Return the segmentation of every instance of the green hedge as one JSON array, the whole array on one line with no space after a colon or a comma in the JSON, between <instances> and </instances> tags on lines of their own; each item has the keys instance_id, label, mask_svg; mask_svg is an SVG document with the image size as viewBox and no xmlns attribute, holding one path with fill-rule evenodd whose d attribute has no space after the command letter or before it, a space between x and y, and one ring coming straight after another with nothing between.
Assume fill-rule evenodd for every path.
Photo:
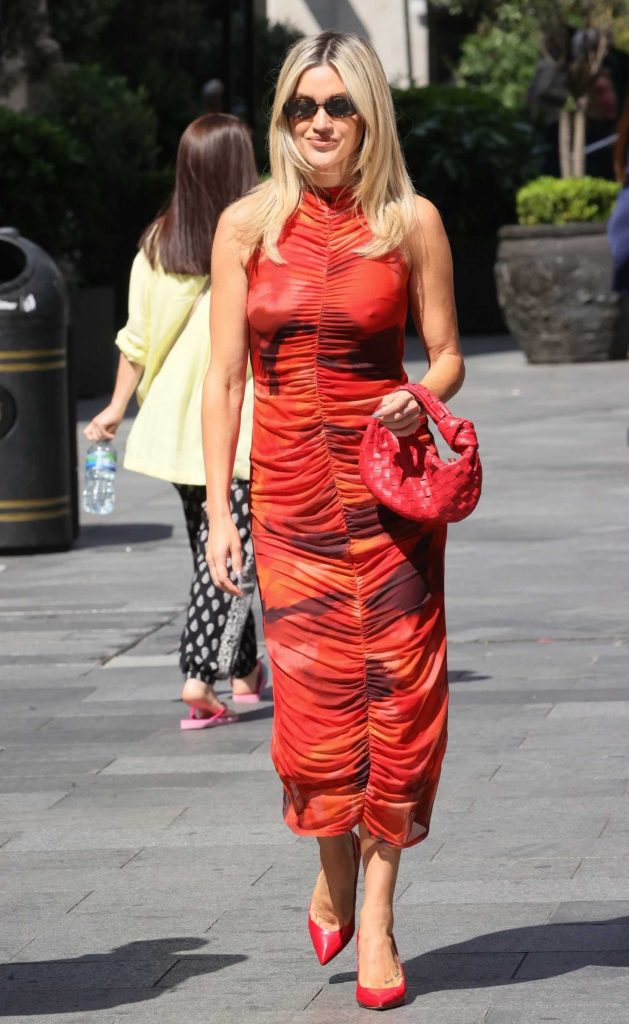
<instances>
[{"instance_id":1,"label":"green hedge","mask_svg":"<svg viewBox=\"0 0 629 1024\"><path fill-rule=\"evenodd\" d=\"M19 114L0 106L0 225L14 227L53 254L59 255L71 250L76 239L77 223L67 196L68 183L82 178L84 170L80 148L74 139L61 128L39 117Z\"/></svg>"},{"instance_id":2,"label":"green hedge","mask_svg":"<svg viewBox=\"0 0 629 1024\"><path fill-rule=\"evenodd\" d=\"M73 139L80 155L83 167L79 180L65 182L63 191L73 212L77 227L75 243L80 255L79 272L83 282L93 284L108 283L116 279L121 261L126 264L139 234L168 194L172 179L171 174L157 166L157 119L142 89L133 90L123 77L106 74L97 64L74 67L53 79L45 113L48 119Z\"/></svg>"},{"instance_id":3,"label":"green hedge","mask_svg":"<svg viewBox=\"0 0 629 1024\"><path fill-rule=\"evenodd\" d=\"M116 284L124 290L129 264L141 231L167 197L172 184L172 168L159 166L156 147L156 118L141 91L133 91L121 76L107 76L96 66L76 67L52 79L43 116L34 117L0 107L0 223L14 226L64 264L66 270L78 284Z\"/></svg>"},{"instance_id":4,"label":"green hedge","mask_svg":"<svg viewBox=\"0 0 629 1024\"><path fill-rule=\"evenodd\" d=\"M518 219L520 224L527 225L606 221L610 215L620 188L619 184L605 179L590 177L575 179L562 179L546 176L542 176L531 181L518 191L516 199Z\"/></svg>"},{"instance_id":5,"label":"green hedge","mask_svg":"<svg viewBox=\"0 0 629 1024\"><path fill-rule=\"evenodd\" d=\"M448 86L429 86L424 88L393 91L401 143L411 177L417 190L434 202L440 210L450 235L456 237L492 237L501 225L515 221L515 196L519 187L537 172L534 128L529 122L478 90Z\"/></svg>"}]
</instances>

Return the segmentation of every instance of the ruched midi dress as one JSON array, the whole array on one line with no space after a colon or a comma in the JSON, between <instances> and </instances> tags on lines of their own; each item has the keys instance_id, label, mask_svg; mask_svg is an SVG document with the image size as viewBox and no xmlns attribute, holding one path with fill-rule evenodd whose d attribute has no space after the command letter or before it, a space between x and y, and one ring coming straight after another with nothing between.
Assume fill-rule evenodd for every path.
<instances>
[{"instance_id":1,"label":"ruched midi dress","mask_svg":"<svg viewBox=\"0 0 629 1024\"><path fill-rule=\"evenodd\" d=\"M252 529L266 641L272 669L275 708L271 755L284 787L284 817L296 834L338 835L363 822L373 837L404 848L426 837L447 739L447 680L443 577L445 528L429 528L402 518L379 504L358 475L358 451L364 429L383 396L408 380L403 365L409 270L401 251L370 259L356 252L372 235L348 192L335 189L323 195L307 192L280 239L281 265L255 254L248 266L248 315L255 390L251 491Z\"/></svg>"}]
</instances>

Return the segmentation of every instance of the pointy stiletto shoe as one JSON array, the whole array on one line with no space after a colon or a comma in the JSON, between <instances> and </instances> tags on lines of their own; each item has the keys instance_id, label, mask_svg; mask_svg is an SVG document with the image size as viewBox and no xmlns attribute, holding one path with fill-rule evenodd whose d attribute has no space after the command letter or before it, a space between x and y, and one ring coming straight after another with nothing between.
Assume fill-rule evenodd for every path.
<instances>
[{"instance_id":1,"label":"pointy stiletto shoe","mask_svg":"<svg viewBox=\"0 0 629 1024\"><path fill-rule=\"evenodd\" d=\"M397 947L394 938L393 943L394 951L400 965L402 980L398 986L382 988L372 988L361 985L359 979L359 932L357 938L357 972L356 999L360 1007L377 1010L384 1010L404 1005L406 998L407 986L403 967L399 958Z\"/></svg>"},{"instance_id":2,"label":"pointy stiletto shoe","mask_svg":"<svg viewBox=\"0 0 629 1024\"><path fill-rule=\"evenodd\" d=\"M351 832L355 865L354 894L354 901L352 915L350 921L339 929L329 930L323 928L316 924L309 911L308 918L308 928L312 943L320 963L324 965L330 962L352 939L355 929L355 912L357 887L361 857L360 841L355 833Z\"/></svg>"}]
</instances>

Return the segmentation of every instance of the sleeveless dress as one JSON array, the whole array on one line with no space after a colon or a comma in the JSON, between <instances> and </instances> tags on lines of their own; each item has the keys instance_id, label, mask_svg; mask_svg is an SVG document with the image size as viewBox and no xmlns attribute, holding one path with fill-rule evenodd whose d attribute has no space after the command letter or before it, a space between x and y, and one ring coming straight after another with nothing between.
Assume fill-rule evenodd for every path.
<instances>
[{"instance_id":1,"label":"sleeveless dress","mask_svg":"<svg viewBox=\"0 0 629 1024\"><path fill-rule=\"evenodd\" d=\"M346 190L333 189L325 196L307 192L280 239L281 265L255 254L248 266L248 314L255 393L251 489L252 529L267 648L272 668L275 710L271 754L284 788L284 817L296 834L338 836L362 821L372 836L402 848L426 837L446 745L447 693L446 642L443 590L444 527L427 529L380 506L358 476L358 450L365 427L382 397L407 380L403 364L409 269L399 250L373 260L354 252L372 236Z\"/></svg>"}]
</instances>

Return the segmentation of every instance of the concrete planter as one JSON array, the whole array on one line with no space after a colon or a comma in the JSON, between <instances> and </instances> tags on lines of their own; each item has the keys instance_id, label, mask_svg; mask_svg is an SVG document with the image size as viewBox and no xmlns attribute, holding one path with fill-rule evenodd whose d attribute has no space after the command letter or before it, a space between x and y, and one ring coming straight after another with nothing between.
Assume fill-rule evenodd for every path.
<instances>
[{"instance_id":1,"label":"concrete planter","mask_svg":"<svg viewBox=\"0 0 629 1024\"><path fill-rule=\"evenodd\" d=\"M552 363L594 361L626 357L629 340L629 320L627 304L611 291L612 263L604 223L574 223L561 225L507 226L500 229L498 254L495 269L498 297L509 330L532 363Z\"/></svg>"}]
</instances>

